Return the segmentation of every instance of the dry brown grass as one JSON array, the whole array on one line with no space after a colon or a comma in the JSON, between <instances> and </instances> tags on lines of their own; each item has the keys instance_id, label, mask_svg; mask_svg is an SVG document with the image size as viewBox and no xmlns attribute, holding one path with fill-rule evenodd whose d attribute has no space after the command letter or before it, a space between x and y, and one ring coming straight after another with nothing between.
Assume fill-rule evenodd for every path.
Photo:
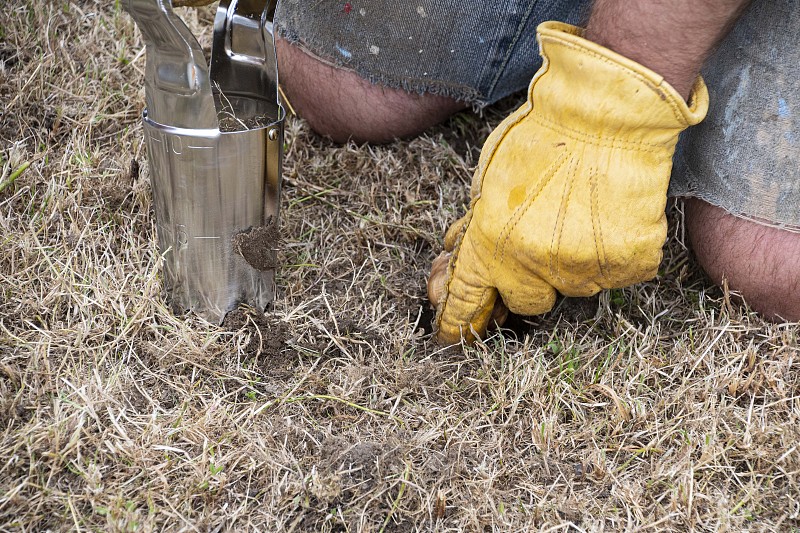
<instances>
[{"instance_id":1,"label":"dry brown grass","mask_svg":"<svg viewBox=\"0 0 800 533\"><path fill-rule=\"evenodd\" d=\"M662 275L655 281L586 300L564 300L547 316L511 322L510 329L461 354L440 350L431 343L423 280L446 227L462 211L477 144L514 102L503 103L479 118L465 113L421 138L384 147L335 146L312 135L300 120L290 121L282 216L286 241L275 309L265 318L245 311L221 329L194 318L173 318L161 298L146 162L139 119L143 104L141 43L130 19L108 0L18 0L0 9L0 226L0 531L56 530L495 531L796 530L800 527L800 360L796 324L769 325L704 280L681 241L680 209L675 207Z\"/></svg>"}]
</instances>

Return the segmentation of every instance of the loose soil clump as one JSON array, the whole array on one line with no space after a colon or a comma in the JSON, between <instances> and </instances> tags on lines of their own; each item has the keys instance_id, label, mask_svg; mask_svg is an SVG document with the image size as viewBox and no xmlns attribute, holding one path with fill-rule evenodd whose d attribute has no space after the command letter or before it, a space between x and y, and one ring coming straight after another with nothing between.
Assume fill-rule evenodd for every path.
<instances>
[{"instance_id":1,"label":"loose soil clump","mask_svg":"<svg viewBox=\"0 0 800 533\"><path fill-rule=\"evenodd\" d=\"M278 320L268 315L258 312L249 312L241 308L230 312L223 321L222 326L227 329L246 332L250 337L248 342L244 349L245 354L252 356L263 354L270 358L280 358L286 335L286 327Z\"/></svg>"},{"instance_id":2,"label":"loose soil clump","mask_svg":"<svg viewBox=\"0 0 800 533\"><path fill-rule=\"evenodd\" d=\"M281 239L276 218L270 215L264 225L259 227L253 227L243 232L233 235L232 242L234 251L243 257L248 264L259 271L268 271L276 269L279 265L278 256L278 251Z\"/></svg>"}]
</instances>

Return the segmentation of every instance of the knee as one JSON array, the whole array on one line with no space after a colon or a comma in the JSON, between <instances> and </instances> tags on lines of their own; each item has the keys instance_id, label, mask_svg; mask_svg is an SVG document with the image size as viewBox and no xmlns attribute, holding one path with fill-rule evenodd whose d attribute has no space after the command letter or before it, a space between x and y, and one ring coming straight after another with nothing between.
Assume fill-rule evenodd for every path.
<instances>
[{"instance_id":1,"label":"knee","mask_svg":"<svg viewBox=\"0 0 800 533\"><path fill-rule=\"evenodd\" d=\"M464 108L464 104L448 98L429 94L420 95L372 84L350 71L332 66L279 38L276 43L281 85L297 114L306 120L313 130L338 142L344 142L350 139L360 142L388 142L394 139L415 135Z\"/></svg>"},{"instance_id":2,"label":"knee","mask_svg":"<svg viewBox=\"0 0 800 533\"><path fill-rule=\"evenodd\" d=\"M769 319L800 320L800 234L760 224L733 216L719 208L697 199L691 199L686 201L686 223L693 250L701 266L715 283L721 284L724 278L731 290L738 292L751 307Z\"/></svg>"}]
</instances>

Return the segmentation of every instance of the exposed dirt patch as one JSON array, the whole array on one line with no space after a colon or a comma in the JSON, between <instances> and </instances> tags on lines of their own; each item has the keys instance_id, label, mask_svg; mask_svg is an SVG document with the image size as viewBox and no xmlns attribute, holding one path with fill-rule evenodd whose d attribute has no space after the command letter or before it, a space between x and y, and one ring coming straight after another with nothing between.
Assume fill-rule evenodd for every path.
<instances>
[{"instance_id":1,"label":"exposed dirt patch","mask_svg":"<svg viewBox=\"0 0 800 533\"><path fill-rule=\"evenodd\" d=\"M279 266L278 253L281 237L276 218L270 215L264 226L254 227L233 236L232 241L234 251L243 257L248 264L257 270L262 271L274 270Z\"/></svg>"},{"instance_id":2,"label":"exposed dirt patch","mask_svg":"<svg viewBox=\"0 0 800 533\"><path fill-rule=\"evenodd\" d=\"M22 58L19 49L9 43L0 41L0 62L7 68L13 68L19 63Z\"/></svg>"},{"instance_id":3,"label":"exposed dirt patch","mask_svg":"<svg viewBox=\"0 0 800 533\"><path fill-rule=\"evenodd\" d=\"M96 190L96 193L110 209L115 210L123 206L131 192L131 187L129 183L125 183L114 180L108 180Z\"/></svg>"},{"instance_id":4,"label":"exposed dirt patch","mask_svg":"<svg viewBox=\"0 0 800 533\"><path fill-rule=\"evenodd\" d=\"M244 353L251 356L265 355L270 359L282 360L281 353L285 343L286 327L281 321L269 315L249 310L239 309L229 312L222 324L223 328L234 330L249 337L244 349Z\"/></svg>"},{"instance_id":5,"label":"exposed dirt patch","mask_svg":"<svg viewBox=\"0 0 800 533\"><path fill-rule=\"evenodd\" d=\"M388 437L385 442L355 440L341 437L330 437L322 440L314 457L313 467L316 472L311 478L306 487L309 507L323 510L339 507L351 501L364 499L368 520L372 522L376 530L380 526L382 517L388 512L390 499L397 491L386 491L386 480L402 478L404 469L401 446L394 438ZM324 513L317 513L300 517L300 523L302 531L319 531L325 529ZM359 530L358 525L364 518L354 513L345 513L336 518L346 530Z\"/></svg>"},{"instance_id":6,"label":"exposed dirt patch","mask_svg":"<svg viewBox=\"0 0 800 533\"><path fill-rule=\"evenodd\" d=\"M332 438L321 442L320 471L326 474L336 474L340 479L343 488L362 493L366 493L374 489L380 478L381 472L400 463L397 455L398 449L397 445L373 442L353 442L347 439Z\"/></svg>"}]
</instances>

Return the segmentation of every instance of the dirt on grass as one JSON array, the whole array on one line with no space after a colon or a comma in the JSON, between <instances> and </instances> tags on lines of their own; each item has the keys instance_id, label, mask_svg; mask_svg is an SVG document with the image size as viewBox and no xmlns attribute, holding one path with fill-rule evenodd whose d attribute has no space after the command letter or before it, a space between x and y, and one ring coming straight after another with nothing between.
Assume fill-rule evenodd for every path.
<instances>
[{"instance_id":1,"label":"dirt on grass","mask_svg":"<svg viewBox=\"0 0 800 533\"><path fill-rule=\"evenodd\" d=\"M271 314L266 314L250 309L241 308L230 312L225 317L222 327L248 336L249 340L243 348L243 354L253 357L257 357L263 354L278 367L286 367L286 360L282 356L282 351L285 342L286 326Z\"/></svg>"},{"instance_id":2,"label":"dirt on grass","mask_svg":"<svg viewBox=\"0 0 800 533\"><path fill-rule=\"evenodd\" d=\"M464 213L481 142L521 99L515 96L477 114L464 112L415 139L379 146L337 145L312 134L302 120L290 118L286 128L281 212L281 265L276 274L277 298L267 315L242 307L218 327L193 316L175 317L164 300L141 121L145 59L138 31L118 3L102 0L18 1L5 6L0 15L0 518L0 531L217 531L370 532L445 531L792 531L800 528L800 358L797 323L767 323L727 291L715 287L700 273L684 240L682 204L669 202L670 230L659 275L654 281L584 299L560 299L553 311L538 317L511 317L502 330L467 350L443 349L432 342L425 279L447 227ZM208 51L214 9L180 10Z\"/></svg>"}]
</instances>

